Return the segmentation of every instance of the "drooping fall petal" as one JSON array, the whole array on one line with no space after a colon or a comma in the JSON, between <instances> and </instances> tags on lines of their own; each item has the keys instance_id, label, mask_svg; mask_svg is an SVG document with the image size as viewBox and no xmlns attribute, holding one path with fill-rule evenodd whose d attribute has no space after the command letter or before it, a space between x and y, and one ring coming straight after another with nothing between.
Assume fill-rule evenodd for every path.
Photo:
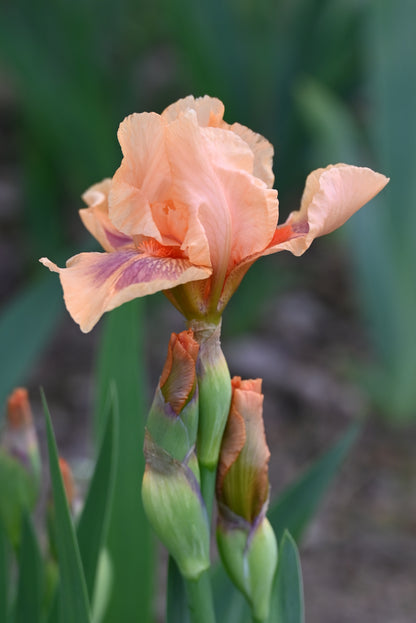
<instances>
[{"instance_id":1,"label":"drooping fall petal","mask_svg":"<svg viewBox=\"0 0 416 623\"><path fill-rule=\"evenodd\" d=\"M297 255L303 254L309 247L316 237L330 233L342 225L356 212L385 187L390 179L368 168L341 164L342 163L313 171L307 178L300 210L291 214L285 225L291 226L293 233L286 241L279 240L273 241L265 251L265 255L286 249ZM306 229L302 236L302 228Z\"/></svg>"},{"instance_id":2,"label":"drooping fall petal","mask_svg":"<svg viewBox=\"0 0 416 623\"><path fill-rule=\"evenodd\" d=\"M187 259L167 257L157 257L132 250L109 253L83 253L73 257L67 263L66 268L60 268L45 257L39 260L53 272L58 272L64 292L65 303L68 310L83 332L89 332L105 311L109 311L122 304L135 298L173 287L183 283L208 277L210 273L208 269L195 267Z\"/></svg>"}]
</instances>

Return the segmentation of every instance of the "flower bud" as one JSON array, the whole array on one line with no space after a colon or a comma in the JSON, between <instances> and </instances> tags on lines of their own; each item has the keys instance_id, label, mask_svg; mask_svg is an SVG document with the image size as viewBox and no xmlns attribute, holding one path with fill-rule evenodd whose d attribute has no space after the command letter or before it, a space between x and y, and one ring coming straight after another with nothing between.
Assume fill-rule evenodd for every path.
<instances>
[{"instance_id":1,"label":"flower bud","mask_svg":"<svg viewBox=\"0 0 416 623\"><path fill-rule=\"evenodd\" d=\"M199 394L198 456L200 464L214 470L217 464L222 437L227 420L231 398L231 387L229 370L220 343L221 322L217 325L199 321L192 321L190 325L200 346L199 356L197 364L197 371Z\"/></svg>"},{"instance_id":2,"label":"flower bud","mask_svg":"<svg viewBox=\"0 0 416 623\"><path fill-rule=\"evenodd\" d=\"M209 530L207 512L200 492L198 463L195 453L198 425L198 391L195 368L199 349L198 343L194 340L192 331L185 331L179 334L172 334L169 344L167 358L149 414L146 429L144 449L146 466L142 487L142 497L145 511L150 523L162 542L176 561L183 576L189 579L197 579L202 572L209 567Z\"/></svg>"},{"instance_id":3,"label":"flower bud","mask_svg":"<svg viewBox=\"0 0 416 623\"><path fill-rule=\"evenodd\" d=\"M158 536L170 553L174 557L182 575L188 579L196 579L210 566L209 553L209 534L208 519L197 479L186 461L181 463L155 444L147 432L145 444L146 467L142 487L142 497L144 508L150 523Z\"/></svg>"},{"instance_id":4,"label":"flower bud","mask_svg":"<svg viewBox=\"0 0 416 623\"><path fill-rule=\"evenodd\" d=\"M12 544L16 547L20 544L23 514L34 508L39 494L41 465L36 434L34 426L26 389L16 388L10 396L7 402L7 415L2 433L0 448L0 519Z\"/></svg>"},{"instance_id":5,"label":"flower bud","mask_svg":"<svg viewBox=\"0 0 416 623\"><path fill-rule=\"evenodd\" d=\"M16 388L9 397L7 401L7 406L6 425L2 437L2 446L7 453L18 461L29 472L37 492L39 490L41 475L41 463L36 432L33 421L32 413L28 397L28 391L24 388Z\"/></svg>"},{"instance_id":6,"label":"flower bud","mask_svg":"<svg viewBox=\"0 0 416 623\"><path fill-rule=\"evenodd\" d=\"M198 424L198 392L195 367L199 349L198 343L194 340L192 331L184 331L178 334L172 333L169 344L167 357L149 414L146 427L154 443L180 462L193 450L196 443Z\"/></svg>"},{"instance_id":7,"label":"flower bud","mask_svg":"<svg viewBox=\"0 0 416 623\"><path fill-rule=\"evenodd\" d=\"M248 599L255 619L266 620L268 616L272 585L277 563L277 545L275 535L265 515L268 505L269 495L268 464L270 453L266 443L262 416L263 398L261 391L261 379L242 381L240 377L234 377L232 381L232 400L230 412L223 438L218 468L216 489L218 508L217 542L222 560L232 580Z\"/></svg>"}]
</instances>

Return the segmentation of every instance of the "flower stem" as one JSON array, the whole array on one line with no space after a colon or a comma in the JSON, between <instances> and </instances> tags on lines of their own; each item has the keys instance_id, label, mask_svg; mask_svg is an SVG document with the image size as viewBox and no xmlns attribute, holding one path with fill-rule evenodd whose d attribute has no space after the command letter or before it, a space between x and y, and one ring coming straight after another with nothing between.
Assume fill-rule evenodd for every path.
<instances>
[{"instance_id":1,"label":"flower stem","mask_svg":"<svg viewBox=\"0 0 416 623\"><path fill-rule=\"evenodd\" d=\"M215 492L216 472L216 467L212 468L200 464L201 491L206 507L208 517L210 523L212 520L212 515L214 496Z\"/></svg>"},{"instance_id":2,"label":"flower stem","mask_svg":"<svg viewBox=\"0 0 416 623\"><path fill-rule=\"evenodd\" d=\"M186 590L191 623L215 623L215 617L209 573L208 569L200 575L198 579L194 580L185 579Z\"/></svg>"}]
</instances>

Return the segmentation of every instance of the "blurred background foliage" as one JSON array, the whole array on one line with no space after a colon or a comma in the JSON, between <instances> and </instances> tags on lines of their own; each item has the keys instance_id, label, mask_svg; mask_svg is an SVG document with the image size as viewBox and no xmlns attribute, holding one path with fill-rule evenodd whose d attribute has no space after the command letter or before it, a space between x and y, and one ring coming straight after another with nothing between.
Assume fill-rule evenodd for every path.
<instances>
[{"instance_id":1,"label":"blurred background foliage","mask_svg":"<svg viewBox=\"0 0 416 623\"><path fill-rule=\"evenodd\" d=\"M131 111L161 110L170 102L189 93L217 95L225 104L227 121L238 120L266 136L275 146L275 171L283 218L298 205L306 174L313 168L340 161L370 166L393 178L387 190L341 231L359 292L359 306L373 345L375 363L357 373L381 411L393 421L405 421L416 416L416 347L415 228L416 92L414 27L416 6L412 0L198 0L119 0L56 0L16 0L3 2L0 15L0 70L4 93L1 129L11 126L18 139L13 151L2 155L17 162L24 209L20 222L19 272L2 297L3 311L0 320L0 343L8 345L7 369L0 380L0 402L16 383L21 383L52 334L63 308L56 281L32 260L45 254L60 262L92 242L80 239L77 217L81 192L94 182L113 174L121 158L115 134L119 123ZM243 331L252 321L265 298L292 278L279 269L279 257L257 265L231 306L229 326ZM9 236L7 214L2 235Z\"/></svg>"}]
</instances>

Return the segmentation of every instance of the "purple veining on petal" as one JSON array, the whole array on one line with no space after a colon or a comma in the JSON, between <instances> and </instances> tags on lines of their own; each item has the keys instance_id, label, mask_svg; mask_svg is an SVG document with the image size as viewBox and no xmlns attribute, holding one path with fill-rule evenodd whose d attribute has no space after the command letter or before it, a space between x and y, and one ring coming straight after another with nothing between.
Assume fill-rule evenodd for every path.
<instances>
[{"instance_id":1,"label":"purple veining on petal","mask_svg":"<svg viewBox=\"0 0 416 623\"><path fill-rule=\"evenodd\" d=\"M91 268L91 273L96 284L98 286L102 285L112 274L133 257L137 255L137 251L123 251L125 252L104 253L97 262Z\"/></svg>"},{"instance_id":2,"label":"purple veining on petal","mask_svg":"<svg viewBox=\"0 0 416 623\"><path fill-rule=\"evenodd\" d=\"M299 222L291 224L293 232L300 235L306 234L309 232L310 226L309 228L309 223L306 221L299 221Z\"/></svg>"},{"instance_id":3,"label":"purple veining on petal","mask_svg":"<svg viewBox=\"0 0 416 623\"><path fill-rule=\"evenodd\" d=\"M185 269L185 262L180 259L166 258L143 256L138 256L136 261L132 262L121 274L115 285L115 290L120 290L133 284L140 283L145 283L159 279L176 280Z\"/></svg>"},{"instance_id":4,"label":"purple veining on petal","mask_svg":"<svg viewBox=\"0 0 416 623\"><path fill-rule=\"evenodd\" d=\"M116 233L111 231L104 228L104 231L108 241L112 246L117 249L117 248L125 246L133 242L131 237L119 232Z\"/></svg>"}]
</instances>

